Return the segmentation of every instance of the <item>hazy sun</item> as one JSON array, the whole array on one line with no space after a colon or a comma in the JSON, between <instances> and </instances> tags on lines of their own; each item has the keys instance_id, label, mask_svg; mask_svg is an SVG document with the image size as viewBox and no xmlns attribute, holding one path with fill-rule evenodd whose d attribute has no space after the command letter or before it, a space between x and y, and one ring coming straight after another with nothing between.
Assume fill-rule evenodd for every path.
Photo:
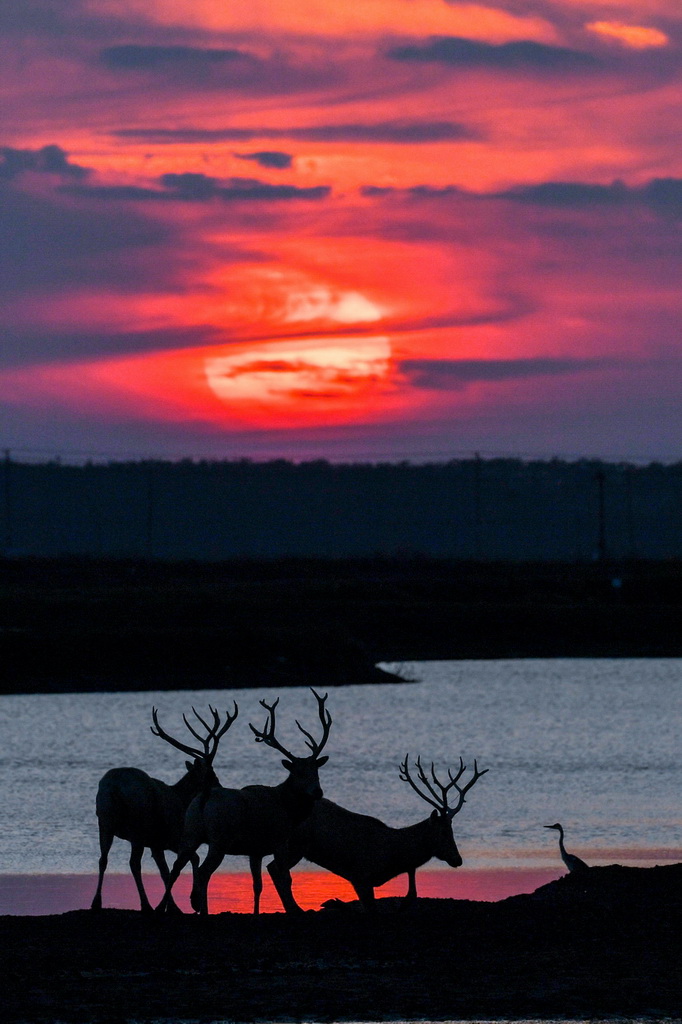
<instances>
[{"instance_id":1,"label":"hazy sun","mask_svg":"<svg viewBox=\"0 0 682 1024\"><path fill-rule=\"evenodd\" d=\"M247 412L249 408L307 416L312 410L327 407L335 409L349 405L357 407L357 400L365 398L387 380L390 369L391 348L387 337L366 338L306 339L245 347L204 360L204 370L208 384L215 395L238 412Z\"/></svg>"}]
</instances>

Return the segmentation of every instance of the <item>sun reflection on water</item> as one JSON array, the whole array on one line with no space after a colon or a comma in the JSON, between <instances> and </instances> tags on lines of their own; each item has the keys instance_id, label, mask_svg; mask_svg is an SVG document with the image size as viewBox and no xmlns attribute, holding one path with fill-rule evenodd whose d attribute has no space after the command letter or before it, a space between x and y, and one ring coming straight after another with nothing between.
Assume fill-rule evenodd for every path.
<instances>
[{"instance_id":1,"label":"sun reflection on water","mask_svg":"<svg viewBox=\"0 0 682 1024\"><path fill-rule=\"evenodd\" d=\"M464 900L496 901L512 895L531 892L558 876L558 871L531 868L483 870L462 868L456 871L425 869L416 875L420 898L446 898ZM0 876L0 914L39 915L61 913L89 907L96 888L96 876L88 874L5 874ZM329 872L310 869L292 872L294 896L304 910L319 910L327 900L355 901L356 897L350 884ZM210 881L209 906L211 913L252 913L253 903L251 875L248 871L216 872ZM113 873L106 876L103 901L106 908L139 909L139 902L131 875ZM264 873L264 884L260 910L264 913L284 912L268 875ZM191 874L187 872L181 875L174 889L174 898L184 912L191 913L189 901ZM404 896L407 890L407 877L402 875L376 890L377 899ZM145 887L152 903L156 904L162 897L161 879L150 873L144 876Z\"/></svg>"}]
</instances>

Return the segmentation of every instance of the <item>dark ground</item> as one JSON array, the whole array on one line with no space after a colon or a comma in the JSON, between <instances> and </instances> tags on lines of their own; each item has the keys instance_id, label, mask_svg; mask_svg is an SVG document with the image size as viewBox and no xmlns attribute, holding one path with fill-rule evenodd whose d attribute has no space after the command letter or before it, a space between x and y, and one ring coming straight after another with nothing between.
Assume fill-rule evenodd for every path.
<instances>
[{"instance_id":1,"label":"dark ground","mask_svg":"<svg viewBox=\"0 0 682 1024\"><path fill-rule=\"evenodd\" d=\"M393 680L375 666L377 662L469 658L682 656L682 562L515 563L461 562L442 559L283 560L206 563L80 559L0 559L0 692L177 689L294 685L328 686Z\"/></svg>"},{"instance_id":2,"label":"dark ground","mask_svg":"<svg viewBox=\"0 0 682 1024\"><path fill-rule=\"evenodd\" d=\"M681 917L682 864L646 869L611 867L590 869L586 876L567 876L534 892L495 903L421 899L415 911L401 909L398 899L383 900L375 917L363 915L353 903L292 919L280 913L260 917L224 913L210 917L149 918L133 911L77 911L53 917L0 917L1 1015L5 1022L119 1024L123 1022L339 1020L646 1017L659 1019L682 1016Z\"/></svg>"}]
</instances>

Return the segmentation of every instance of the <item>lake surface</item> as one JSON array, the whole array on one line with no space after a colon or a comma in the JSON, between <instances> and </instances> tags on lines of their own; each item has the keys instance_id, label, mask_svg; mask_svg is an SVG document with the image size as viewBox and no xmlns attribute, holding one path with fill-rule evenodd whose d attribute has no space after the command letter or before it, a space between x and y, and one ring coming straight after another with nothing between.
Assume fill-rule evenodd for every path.
<instances>
[{"instance_id":1,"label":"lake surface","mask_svg":"<svg viewBox=\"0 0 682 1024\"><path fill-rule=\"evenodd\" d=\"M556 834L541 827L560 820L565 826L567 848L592 864L620 863L645 866L682 859L680 723L682 706L682 659L565 659L419 663L401 668L418 683L331 688L327 704L333 719L322 783L328 798L398 826L423 818L430 809L399 777L398 766L405 754L434 762L443 779L461 755L467 765L490 769L470 792L453 829L466 866L425 873L420 893L433 884L438 894L490 899L531 888L562 873ZM184 755L150 733L151 706L157 706L164 729L183 738L182 712L212 704L223 710L238 702L240 715L221 743L215 766L223 785L272 784L284 779L279 753L253 741L249 720L261 728L266 716L257 701L279 697L278 735L293 752L307 752L294 719L316 734L319 726L315 701L307 689L290 688L275 690L164 692L11 696L0 698L0 814L4 824L0 855L0 912L14 912L8 891L16 891L22 878L37 891L39 878L78 877L89 894L99 854L94 799L99 778L110 766L135 765L171 783L182 773ZM127 874L128 845L116 840L111 852L109 872ZM244 873L247 861L237 857L225 859L221 871ZM308 865L313 895L328 887ZM226 884L225 905L213 909L233 909ZM215 881L216 900L224 882ZM403 878L395 891L404 892Z\"/></svg>"}]
</instances>

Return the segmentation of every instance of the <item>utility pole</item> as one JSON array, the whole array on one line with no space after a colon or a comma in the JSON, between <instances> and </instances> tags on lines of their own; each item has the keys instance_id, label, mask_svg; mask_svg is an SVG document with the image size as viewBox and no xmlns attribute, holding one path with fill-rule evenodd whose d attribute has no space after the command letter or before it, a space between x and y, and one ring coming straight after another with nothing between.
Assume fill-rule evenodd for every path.
<instances>
[{"instance_id":1,"label":"utility pole","mask_svg":"<svg viewBox=\"0 0 682 1024\"><path fill-rule=\"evenodd\" d=\"M605 486L606 474L604 469L601 467L597 470L596 479L598 487L598 526L597 557L600 562L604 562L606 558L606 540L605 517Z\"/></svg>"},{"instance_id":2,"label":"utility pole","mask_svg":"<svg viewBox=\"0 0 682 1024\"><path fill-rule=\"evenodd\" d=\"M148 559L152 559L154 552L154 524L155 502L154 480L153 473L153 463L147 462L145 466L146 498L146 518L145 541L145 554Z\"/></svg>"},{"instance_id":3,"label":"utility pole","mask_svg":"<svg viewBox=\"0 0 682 1024\"><path fill-rule=\"evenodd\" d=\"M633 481L634 469L632 466L628 466L625 471L625 506L626 520L627 542L627 554L629 559L635 559L637 556L635 536L635 528L633 508Z\"/></svg>"},{"instance_id":4,"label":"utility pole","mask_svg":"<svg viewBox=\"0 0 682 1024\"><path fill-rule=\"evenodd\" d=\"M474 465L474 512L475 534L474 542L475 548L475 557L480 560L482 545L482 539L481 535L482 531L482 462L480 454L476 451Z\"/></svg>"},{"instance_id":5,"label":"utility pole","mask_svg":"<svg viewBox=\"0 0 682 1024\"><path fill-rule=\"evenodd\" d=\"M4 525L4 549L6 556L10 553L13 547L13 520L12 497L11 462L11 450L8 448L4 450L3 471Z\"/></svg>"}]
</instances>

